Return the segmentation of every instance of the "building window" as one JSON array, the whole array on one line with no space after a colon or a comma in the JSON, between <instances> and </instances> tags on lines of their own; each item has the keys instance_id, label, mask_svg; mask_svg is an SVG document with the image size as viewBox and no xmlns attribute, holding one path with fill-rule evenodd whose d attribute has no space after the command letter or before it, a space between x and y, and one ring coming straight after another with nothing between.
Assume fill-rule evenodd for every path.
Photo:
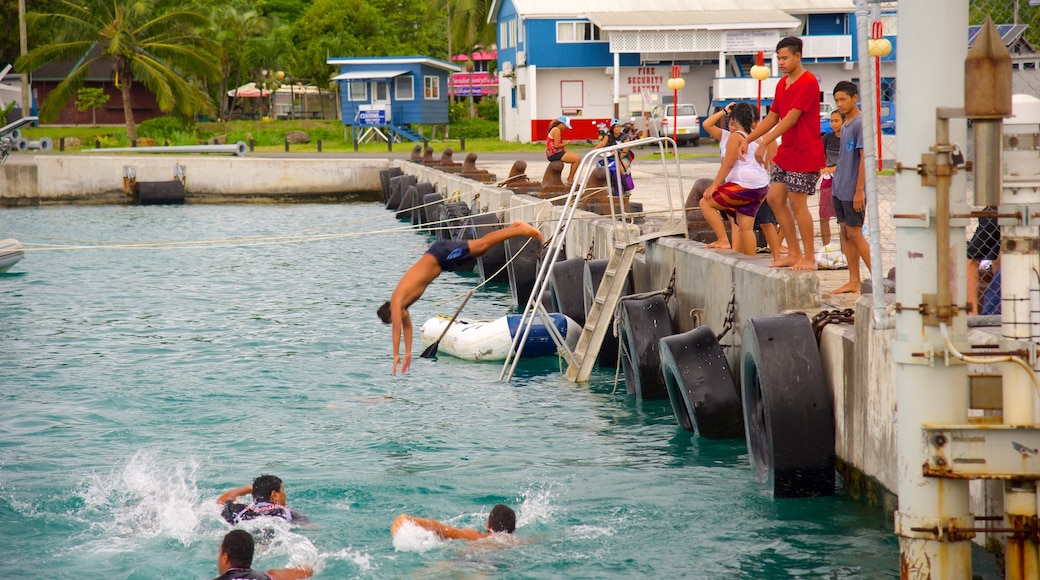
<instances>
[{"instance_id":1,"label":"building window","mask_svg":"<svg viewBox=\"0 0 1040 580\"><path fill-rule=\"evenodd\" d=\"M367 81L348 81L348 100L353 101L368 101L367 86Z\"/></svg>"},{"instance_id":2,"label":"building window","mask_svg":"<svg viewBox=\"0 0 1040 580\"><path fill-rule=\"evenodd\" d=\"M508 41L508 29L507 22L500 22L500 28L499 35L501 44L503 49L511 48Z\"/></svg>"},{"instance_id":3,"label":"building window","mask_svg":"<svg viewBox=\"0 0 1040 580\"><path fill-rule=\"evenodd\" d=\"M385 81L376 81L374 85L373 96L373 101L378 102L387 102L389 99L388 95L389 89L389 82Z\"/></svg>"},{"instance_id":4,"label":"building window","mask_svg":"<svg viewBox=\"0 0 1040 580\"><path fill-rule=\"evenodd\" d=\"M605 41L599 27L589 22L566 21L557 23L557 43L582 42L594 42Z\"/></svg>"},{"instance_id":5,"label":"building window","mask_svg":"<svg viewBox=\"0 0 1040 580\"><path fill-rule=\"evenodd\" d=\"M414 100L414 77L410 76L400 76L395 79L395 100Z\"/></svg>"},{"instance_id":6,"label":"building window","mask_svg":"<svg viewBox=\"0 0 1040 580\"><path fill-rule=\"evenodd\" d=\"M427 100L435 100L439 99L440 87L440 78L436 76L424 76L424 98Z\"/></svg>"}]
</instances>

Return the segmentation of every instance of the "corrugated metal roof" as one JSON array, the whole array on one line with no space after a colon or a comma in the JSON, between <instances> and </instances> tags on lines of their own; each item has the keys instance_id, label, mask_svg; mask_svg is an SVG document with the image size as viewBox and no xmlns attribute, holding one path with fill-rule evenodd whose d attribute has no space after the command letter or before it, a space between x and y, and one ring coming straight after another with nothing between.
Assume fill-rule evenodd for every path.
<instances>
[{"instance_id":1,"label":"corrugated metal roof","mask_svg":"<svg viewBox=\"0 0 1040 580\"><path fill-rule=\"evenodd\" d=\"M634 17L651 12L674 13L705 11L778 11L790 14L815 13L845 13L852 12L854 8L852 0L569 0L565 2L558 0L511 0L517 11L523 18L554 17L559 18L580 17L590 13L615 13L624 14ZM495 16L503 0L495 0L492 12Z\"/></svg>"},{"instance_id":2,"label":"corrugated metal roof","mask_svg":"<svg viewBox=\"0 0 1040 580\"><path fill-rule=\"evenodd\" d=\"M348 72L335 76L331 80L335 81L346 80L378 79L393 78L405 74L410 71L404 70L376 70L374 71L363 70Z\"/></svg>"},{"instance_id":3,"label":"corrugated metal roof","mask_svg":"<svg viewBox=\"0 0 1040 580\"><path fill-rule=\"evenodd\" d=\"M326 63L332 65L371 65L390 66L408 64L422 64L452 72L460 72L462 68L441 60L429 57L409 56L402 57L333 57L327 58Z\"/></svg>"},{"instance_id":4,"label":"corrugated metal roof","mask_svg":"<svg viewBox=\"0 0 1040 580\"><path fill-rule=\"evenodd\" d=\"M663 29L677 30L686 29L713 29L722 27L731 28L735 26L763 28L793 28L801 24L798 19L780 10L707 10L697 11L683 10L672 12L642 11L633 13L611 12L591 12L586 14L587 18L601 28L606 30Z\"/></svg>"}]
</instances>

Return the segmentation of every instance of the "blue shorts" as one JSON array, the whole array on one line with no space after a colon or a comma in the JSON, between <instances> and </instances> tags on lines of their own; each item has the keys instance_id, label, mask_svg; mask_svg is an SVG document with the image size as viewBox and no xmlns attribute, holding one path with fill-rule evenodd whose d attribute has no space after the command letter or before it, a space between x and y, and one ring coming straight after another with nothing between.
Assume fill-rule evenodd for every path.
<instances>
[{"instance_id":1,"label":"blue shorts","mask_svg":"<svg viewBox=\"0 0 1040 580\"><path fill-rule=\"evenodd\" d=\"M864 223L864 211L855 211L853 201L845 201L840 199L836 196L833 196L833 205L838 224L843 224L849 227L862 227Z\"/></svg>"},{"instance_id":2,"label":"blue shorts","mask_svg":"<svg viewBox=\"0 0 1040 580\"><path fill-rule=\"evenodd\" d=\"M460 241L454 240L440 240L433 243L426 252L434 257L443 271L454 271L460 267L464 266L471 258L468 241L464 240Z\"/></svg>"}]
</instances>

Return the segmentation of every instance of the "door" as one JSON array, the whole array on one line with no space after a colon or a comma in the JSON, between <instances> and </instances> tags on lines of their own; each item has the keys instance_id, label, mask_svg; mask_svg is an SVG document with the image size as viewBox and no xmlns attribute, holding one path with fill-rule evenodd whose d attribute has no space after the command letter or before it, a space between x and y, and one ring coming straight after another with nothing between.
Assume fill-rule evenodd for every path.
<instances>
[{"instance_id":1,"label":"door","mask_svg":"<svg viewBox=\"0 0 1040 580\"><path fill-rule=\"evenodd\" d=\"M386 121L391 123L390 90L390 82L387 80L373 80L371 84L372 92L372 98L371 102L374 108L383 108L386 112Z\"/></svg>"}]
</instances>

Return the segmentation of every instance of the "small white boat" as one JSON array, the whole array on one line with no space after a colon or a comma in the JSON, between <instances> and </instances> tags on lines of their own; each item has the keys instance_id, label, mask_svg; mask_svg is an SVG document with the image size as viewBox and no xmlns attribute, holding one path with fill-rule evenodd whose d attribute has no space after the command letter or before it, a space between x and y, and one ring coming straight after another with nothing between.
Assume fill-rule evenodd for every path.
<instances>
[{"instance_id":1,"label":"small white boat","mask_svg":"<svg viewBox=\"0 0 1040 580\"><path fill-rule=\"evenodd\" d=\"M19 240L11 239L0 240L0 273L6 272L14 265L18 262L23 259L24 255L23 247Z\"/></svg>"},{"instance_id":2,"label":"small white boat","mask_svg":"<svg viewBox=\"0 0 1040 580\"><path fill-rule=\"evenodd\" d=\"M464 360L505 360L519 326L522 316L516 313L493 320L470 320L459 318L452 325L438 346L438 351ZM535 319L523 347L522 358L556 355L557 347L540 317L534 315ZM574 320L562 314L551 312L550 317L560 334L572 350L576 345L582 329ZM426 321L421 327L420 336L424 347L431 345L439 338L450 321L450 317L438 316Z\"/></svg>"}]
</instances>

